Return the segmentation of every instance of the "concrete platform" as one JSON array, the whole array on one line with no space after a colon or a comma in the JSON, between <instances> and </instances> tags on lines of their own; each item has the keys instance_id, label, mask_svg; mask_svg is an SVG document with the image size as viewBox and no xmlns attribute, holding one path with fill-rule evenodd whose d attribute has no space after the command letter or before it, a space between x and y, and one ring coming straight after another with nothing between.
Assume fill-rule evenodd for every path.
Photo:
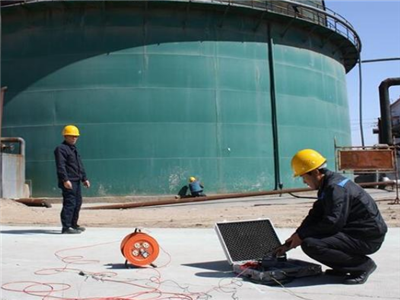
<instances>
[{"instance_id":1,"label":"concrete platform","mask_svg":"<svg viewBox=\"0 0 400 300\"><path fill-rule=\"evenodd\" d=\"M322 300L373 299L387 300L400 299L400 228L391 228L382 249L371 257L376 261L378 268L364 285L351 286L343 285L340 278L324 275L299 279L283 286L269 286L258 284L236 277L227 261L214 229L141 229L157 240L162 249L155 263L156 267L126 269L120 247L121 240L134 230L129 228L88 228L86 232L79 235L62 235L56 227L31 227L1 226L1 300L50 299L88 299L92 300L149 299L235 299L239 300L266 299L270 300L295 299ZM289 257L313 262L298 249L289 252ZM276 229L282 241L291 234L294 229Z\"/></svg>"}]
</instances>

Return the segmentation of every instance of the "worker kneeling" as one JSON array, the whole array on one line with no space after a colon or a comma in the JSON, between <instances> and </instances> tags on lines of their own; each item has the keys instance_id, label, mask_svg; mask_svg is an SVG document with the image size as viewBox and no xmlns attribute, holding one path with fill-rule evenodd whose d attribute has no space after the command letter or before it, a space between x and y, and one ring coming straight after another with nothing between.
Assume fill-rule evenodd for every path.
<instances>
[{"instance_id":1,"label":"worker kneeling","mask_svg":"<svg viewBox=\"0 0 400 300\"><path fill-rule=\"evenodd\" d=\"M199 197L206 196L203 192L204 186L194 177L190 177L189 180L189 188L192 196L195 197Z\"/></svg>"},{"instance_id":2,"label":"worker kneeling","mask_svg":"<svg viewBox=\"0 0 400 300\"><path fill-rule=\"evenodd\" d=\"M327 275L344 276L344 284L362 284L366 282L369 276L376 268L376 264L367 255L378 251L382 244L387 230L387 226L384 221L373 198L362 188L345 177L326 168L326 160L319 152L309 149L304 149L294 155L291 164L295 177L301 176L304 183L313 189L318 190L318 200L314 203L312 208L295 232L287 239L285 245L278 248L275 253L280 256L287 251L301 245L302 250L310 257L317 261L330 267L325 273Z\"/></svg>"}]
</instances>

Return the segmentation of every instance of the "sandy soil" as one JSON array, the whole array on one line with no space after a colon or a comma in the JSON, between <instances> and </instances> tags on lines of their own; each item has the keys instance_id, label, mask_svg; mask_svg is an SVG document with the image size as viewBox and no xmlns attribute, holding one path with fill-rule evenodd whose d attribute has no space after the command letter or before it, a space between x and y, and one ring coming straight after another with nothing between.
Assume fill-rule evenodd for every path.
<instances>
[{"instance_id":1,"label":"sandy soil","mask_svg":"<svg viewBox=\"0 0 400 300\"><path fill-rule=\"evenodd\" d=\"M202 228L213 227L216 222L240 220L247 220L268 217L276 227L296 227L306 215L311 207L314 200L300 200L294 199L289 201L255 201L251 199L244 200L203 202L194 204L185 204L113 210L95 210L81 209L80 225L91 227L173 228L201 227ZM0 223L10 225L60 226L59 216L61 208L61 204L53 204L51 208L37 207L31 207L6 199L0 199ZM374 197L387 224L391 227L400 227L400 205L392 205L393 197L385 196L378 199ZM87 207L95 204L83 204Z\"/></svg>"}]
</instances>

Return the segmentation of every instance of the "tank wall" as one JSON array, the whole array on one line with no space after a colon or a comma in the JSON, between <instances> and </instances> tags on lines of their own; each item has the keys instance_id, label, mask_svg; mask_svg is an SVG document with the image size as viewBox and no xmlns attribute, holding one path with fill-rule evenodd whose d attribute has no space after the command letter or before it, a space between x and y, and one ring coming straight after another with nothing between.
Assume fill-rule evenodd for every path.
<instances>
[{"instance_id":1,"label":"tank wall","mask_svg":"<svg viewBox=\"0 0 400 300\"><path fill-rule=\"evenodd\" d=\"M293 178L290 166L291 159L296 152L302 149L309 148L319 150L328 160L328 168L335 170L334 138L342 145L351 145L351 136L350 119L346 87L345 69L340 62L339 52L332 56L336 46L328 43L322 48L320 38L311 38L304 30L294 29L288 32L283 39L280 33L284 31L284 26L275 25L273 36L274 41L273 54L275 76L277 105L281 181L286 188L298 186L301 179ZM306 43L308 48L294 47ZM319 48L319 51L312 51Z\"/></svg>"},{"instance_id":2,"label":"tank wall","mask_svg":"<svg viewBox=\"0 0 400 300\"><path fill-rule=\"evenodd\" d=\"M124 7L112 6L105 10L96 4L69 4L52 3L34 5L27 11L20 7L3 9L3 23L2 75L4 84L8 86L5 105L4 135L24 137L27 145L27 178L32 180L34 196L58 196L53 150L62 140L60 133L65 124L74 123L82 130L78 146L93 187L84 195L93 196L144 194L175 194L190 176L197 176L203 181L208 192L238 192L273 189L274 185L274 151L271 116L271 81L269 70L267 24L262 24L259 30L254 32L254 20L236 15L226 19L220 28L221 13L213 11L191 11L190 18L183 26L187 11L174 8L156 7L144 19L143 8L130 4ZM292 180L288 159L301 147L315 147L333 158L332 137L337 136L342 144L348 144L350 137L347 103L345 96L344 69L338 61L320 52L310 51L318 45L304 47L304 43L291 38L289 42L278 39L280 28L276 25L273 49L276 82L280 161L285 187L302 185Z\"/></svg>"}]
</instances>

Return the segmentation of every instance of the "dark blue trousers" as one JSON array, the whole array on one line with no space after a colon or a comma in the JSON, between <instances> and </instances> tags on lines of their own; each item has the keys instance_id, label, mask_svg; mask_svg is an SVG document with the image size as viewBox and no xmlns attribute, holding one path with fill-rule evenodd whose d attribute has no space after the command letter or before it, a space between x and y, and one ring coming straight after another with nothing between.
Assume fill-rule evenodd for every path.
<instances>
[{"instance_id":1,"label":"dark blue trousers","mask_svg":"<svg viewBox=\"0 0 400 300\"><path fill-rule=\"evenodd\" d=\"M72 185L72 189L66 189L61 183L59 186L62 191L63 201L63 205L61 213L61 221L63 229L66 229L70 227L76 227L78 224L79 214L81 207L82 203L81 188L81 181L71 181Z\"/></svg>"},{"instance_id":2,"label":"dark blue trousers","mask_svg":"<svg viewBox=\"0 0 400 300\"><path fill-rule=\"evenodd\" d=\"M319 238L305 238L301 245L302 249L308 256L321 263L333 269L349 273L364 272L370 270L374 264L372 259L366 255L376 252L381 247L384 237L370 241L360 240L340 232L332 236Z\"/></svg>"},{"instance_id":3,"label":"dark blue trousers","mask_svg":"<svg viewBox=\"0 0 400 300\"><path fill-rule=\"evenodd\" d=\"M201 191L193 192L191 192L191 195L194 197L200 197L207 196L203 193L202 189Z\"/></svg>"}]
</instances>

